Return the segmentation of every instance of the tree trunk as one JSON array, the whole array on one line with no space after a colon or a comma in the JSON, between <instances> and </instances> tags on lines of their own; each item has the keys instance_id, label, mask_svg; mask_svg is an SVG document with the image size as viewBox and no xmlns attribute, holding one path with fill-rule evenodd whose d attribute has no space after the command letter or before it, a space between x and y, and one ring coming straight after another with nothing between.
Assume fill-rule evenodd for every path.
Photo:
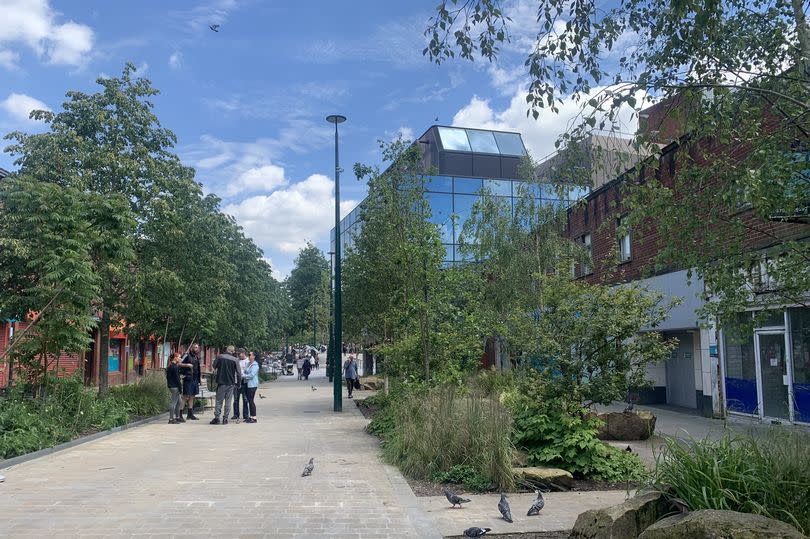
<instances>
[{"instance_id":1,"label":"tree trunk","mask_svg":"<svg viewBox=\"0 0 810 539\"><path fill-rule=\"evenodd\" d=\"M810 76L810 30L803 8L803 0L792 0L792 4L794 15L796 19L797 35L801 52L801 62L803 71L802 75L805 77Z\"/></svg>"},{"instance_id":2,"label":"tree trunk","mask_svg":"<svg viewBox=\"0 0 810 539\"><path fill-rule=\"evenodd\" d=\"M102 312L99 324L100 330L99 363L98 380L99 380L98 393L99 397L105 397L108 391L109 384L108 377L108 367L110 336L109 330L110 324L110 319L109 314L106 310Z\"/></svg>"}]
</instances>

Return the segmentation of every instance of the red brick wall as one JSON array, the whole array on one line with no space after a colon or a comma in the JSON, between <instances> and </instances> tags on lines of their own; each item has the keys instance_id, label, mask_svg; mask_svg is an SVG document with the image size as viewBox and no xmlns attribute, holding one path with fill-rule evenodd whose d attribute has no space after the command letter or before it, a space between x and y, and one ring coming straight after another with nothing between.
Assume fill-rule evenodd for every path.
<instances>
[{"instance_id":1,"label":"red brick wall","mask_svg":"<svg viewBox=\"0 0 810 539\"><path fill-rule=\"evenodd\" d=\"M576 267L577 276L589 282L604 281L610 283L625 282L642 278L653 272L661 241L660 232L654 222L631 230L631 260L615 266L618 238L616 230L617 219L625 213L622 204L622 193L628 183L638 180L640 172L637 168L591 193L584 203L576 206L568 211L567 237L577 240L586 234L591 233L593 274L581 276L582 268ZM810 225L773 221L763 222L755 217L752 210L747 210L742 216L744 222L750 225L746 230L745 245L753 250L764 248L774 244L781 238L807 237L810 233ZM658 175L663 185L672 187L674 175L678 174L679 152L688 150L671 145L660 158ZM690 149L692 158L696 158L696 164L707 163L705 154L695 152ZM731 156L741 157L747 148L735 147L730 152ZM669 267L658 267L658 274L685 268ZM671 157L675 157L674 174L670 175L669 161ZM640 170L648 177L655 173L648 167ZM700 149L717 150L708 147ZM675 202L679 199L676 191Z\"/></svg>"}]
</instances>

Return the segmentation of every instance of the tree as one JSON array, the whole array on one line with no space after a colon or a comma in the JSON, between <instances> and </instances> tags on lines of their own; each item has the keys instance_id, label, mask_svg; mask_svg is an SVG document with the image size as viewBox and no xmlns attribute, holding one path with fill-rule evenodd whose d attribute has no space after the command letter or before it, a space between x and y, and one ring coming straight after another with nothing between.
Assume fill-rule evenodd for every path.
<instances>
[{"instance_id":1,"label":"tree","mask_svg":"<svg viewBox=\"0 0 810 539\"><path fill-rule=\"evenodd\" d=\"M361 208L362 230L355 239L355 247L348 252L344 264L344 310L346 333L359 339L379 343L378 349L386 356L386 368L405 376L420 377L426 381L430 380L435 351L433 347L437 321L441 319L443 307L449 306L442 292L442 264L445 254L438 227L429 221L430 209L424 196L426 178L418 149L407 141L399 140L389 144L381 144L383 160L389 166L384 170L355 164L355 173L359 179L368 178L368 195Z\"/></svg>"},{"instance_id":2,"label":"tree","mask_svg":"<svg viewBox=\"0 0 810 539\"><path fill-rule=\"evenodd\" d=\"M85 349L89 341L89 332L95 324L88 307L99 298L101 283L93 268L91 249L98 231L92 219L91 199L76 189L38 181L12 174L0 183L0 235L3 239L0 251L0 284L4 292L0 299L0 309L6 317L21 320L34 317L24 335L18 335L11 345L11 361L24 367L26 377L36 388L43 384L50 364L58 359L62 351L75 354Z\"/></svg>"},{"instance_id":3,"label":"tree","mask_svg":"<svg viewBox=\"0 0 810 539\"><path fill-rule=\"evenodd\" d=\"M174 133L160 126L148 99L158 93L146 79L132 77L136 66L127 63L120 77L96 79L102 90L94 95L71 90L61 112L35 111L31 115L49 125L49 132L31 135L15 132L6 137L15 141L6 150L15 155L20 174L37 181L48 182L79 190L99 203L92 206L94 212L91 218L99 232L91 247L94 269L103 284L98 305L101 340L100 347L99 394L104 395L108 387L106 358L109 352L109 326L120 319L128 294L133 273L128 270L135 262L135 244L153 215L153 206L190 187L192 172L181 165L178 158L170 151L175 141Z\"/></svg>"},{"instance_id":4,"label":"tree","mask_svg":"<svg viewBox=\"0 0 810 539\"><path fill-rule=\"evenodd\" d=\"M657 224L663 231L656 268L693 268L705 281L713 299L705 304L704 316L724 318L746 306L780 303L805 304L810 278L804 269L810 262L808 197L810 177L807 173L810 124L810 34L806 16L806 3L799 0L728 0L710 3L692 1L671 3L660 0L628 0L604 9L592 2L537 1L537 39L525 62L530 83L526 104L535 118L544 107L556 112L566 98L583 105L575 124L557 141L560 147L573 147L595 130L616 130L620 112L630 109L635 115L654 102L664 111L653 125L649 118L634 143L649 155L660 156L660 144L675 143L676 150L659 159L650 158L636 168L640 182L627 182L626 208L630 228ZM499 56L499 45L507 41L512 23L498 0L442 1L426 34L430 41L424 53L439 63L458 54L470 60L478 56L493 61ZM749 273L759 273L765 266L768 281L779 284L766 294L756 293ZM671 163L677 171L669 182L660 179ZM774 222L793 222L795 227L782 234ZM760 236L771 240L751 243L748 238Z\"/></svg>"},{"instance_id":5,"label":"tree","mask_svg":"<svg viewBox=\"0 0 810 539\"><path fill-rule=\"evenodd\" d=\"M329 270L329 264L322 251L310 243L300 250L294 262L294 266L286 282L286 287L290 297L292 313L293 333L299 336L305 342L310 340L310 335L316 334L323 334L328 322L329 300L328 286Z\"/></svg>"}]
</instances>

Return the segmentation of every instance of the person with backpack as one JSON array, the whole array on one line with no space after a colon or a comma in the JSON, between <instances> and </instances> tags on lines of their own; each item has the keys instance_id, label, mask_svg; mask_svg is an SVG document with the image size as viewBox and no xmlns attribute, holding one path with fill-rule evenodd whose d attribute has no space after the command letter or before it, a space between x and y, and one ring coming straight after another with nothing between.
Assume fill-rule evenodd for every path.
<instances>
[{"instance_id":1,"label":"person with backpack","mask_svg":"<svg viewBox=\"0 0 810 539\"><path fill-rule=\"evenodd\" d=\"M348 398L353 399L353 391L358 375L357 365L354 356L350 355L343 365L344 376L346 380L348 389Z\"/></svg>"}]
</instances>

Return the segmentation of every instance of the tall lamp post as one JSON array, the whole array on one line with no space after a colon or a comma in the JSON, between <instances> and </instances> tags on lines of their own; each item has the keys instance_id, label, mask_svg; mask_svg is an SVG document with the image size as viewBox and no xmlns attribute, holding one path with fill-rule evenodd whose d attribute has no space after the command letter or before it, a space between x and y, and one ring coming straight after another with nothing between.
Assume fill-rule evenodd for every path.
<instances>
[{"instance_id":1,"label":"tall lamp post","mask_svg":"<svg viewBox=\"0 0 810 539\"><path fill-rule=\"evenodd\" d=\"M342 379L341 375L342 361L342 334L341 277L341 248L340 225L340 204L339 181L340 172L339 161L339 148L338 125L346 121L346 117L341 115L329 115L326 120L335 125L335 251L334 318L334 341L336 354L333 353L332 359L334 400L333 409L336 413L342 411Z\"/></svg>"},{"instance_id":2,"label":"tall lamp post","mask_svg":"<svg viewBox=\"0 0 810 539\"><path fill-rule=\"evenodd\" d=\"M333 283L333 277L334 251L327 252L330 256L330 287L329 289L330 293L329 336L327 352L328 377L329 382L333 382L333 373L334 369L332 363L334 360L334 349L333 318L334 314L333 303L333 291L332 287Z\"/></svg>"}]
</instances>

